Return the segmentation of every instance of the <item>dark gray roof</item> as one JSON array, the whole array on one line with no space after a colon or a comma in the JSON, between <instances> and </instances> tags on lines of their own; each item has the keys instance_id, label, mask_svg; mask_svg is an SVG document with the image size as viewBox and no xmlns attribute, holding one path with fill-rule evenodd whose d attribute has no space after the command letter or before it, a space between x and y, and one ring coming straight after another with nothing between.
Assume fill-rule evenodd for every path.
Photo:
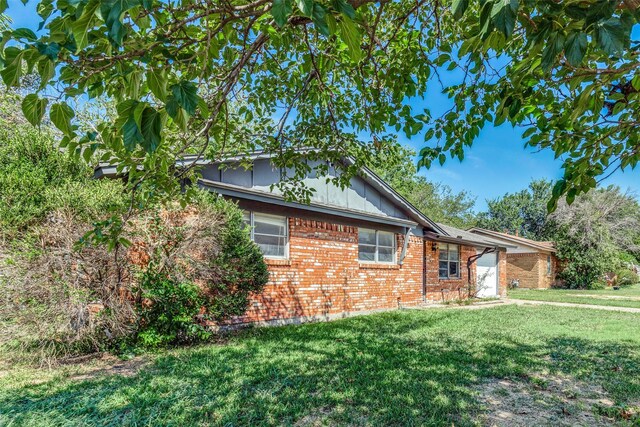
<instances>
[{"instance_id":1,"label":"dark gray roof","mask_svg":"<svg viewBox=\"0 0 640 427\"><path fill-rule=\"evenodd\" d=\"M400 207L418 224L433 230L437 233L448 234L433 221L425 215L368 168L364 167L361 172L361 178ZM255 152L240 156L231 156L219 161L211 161L204 159L200 156L190 155L183 158L177 161L176 165L180 167L185 167L194 163L198 165L229 163L246 159L261 159L273 157L273 154L262 151L255 151ZM257 192L234 186L234 188L223 188L231 186L207 180L201 179L200 184L207 187L220 189L227 192L236 191L240 191L247 195L257 197L266 197L262 192ZM115 166L107 163L100 163L94 172L94 178L115 177L118 173ZM271 196L269 202L274 203L281 203L278 196ZM345 157L343 161L351 163L352 159Z\"/></svg>"},{"instance_id":2,"label":"dark gray roof","mask_svg":"<svg viewBox=\"0 0 640 427\"><path fill-rule=\"evenodd\" d=\"M509 244L513 244L513 248L523 245L545 252L556 252L556 250L553 242L547 241L537 241L517 236L476 227L474 227L468 230L474 234L480 235L485 239L489 239L493 238L497 241L502 242L503 245L508 246Z\"/></svg>"},{"instance_id":3,"label":"dark gray roof","mask_svg":"<svg viewBox=\"0 0 640 427\"><path fill-rule=\"evenodd\" d=\"M432 233L429 237L437 241L467 245L485 248L487 247L492 248L497 248L504 251L508 245L505 245L505 243L482 236L438 222L438 227L443 230L445 234Z\"/></svg>"}]
</instances>

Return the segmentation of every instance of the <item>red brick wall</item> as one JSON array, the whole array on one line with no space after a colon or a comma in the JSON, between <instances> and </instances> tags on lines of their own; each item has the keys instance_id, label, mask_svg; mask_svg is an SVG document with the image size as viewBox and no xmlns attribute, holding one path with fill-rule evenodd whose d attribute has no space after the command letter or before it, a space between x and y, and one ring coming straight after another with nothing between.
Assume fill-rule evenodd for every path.
<instances>
[{"instance_id":1,"label":"red brick wall","mask_svg":"<svg viewBox=\"0 0 640 427\"><path fill-rule=\"evenodd\" d=\"M460 266L460 279L440 279L438 272L439 249L436 242L427 241L427 249L426 253L427 259L427 292L426 299L433 302L441 302L450 300L466 298L468 296L469 284L468 276L467 261L470 256L476 255L476 249L472 247L462 246L460 248L461 259ZM471 277L476 278L475 262L471 267Z\"/></svg>"},{"instance_id":2,"label":"red brick wall","mask_svg":"<svg viewBox=\"0 0 640 427\"><path fill-rule=\"evenodd\" d=\"M548 288L554 284L557 270L557 258L552 254L552 274L547 276L547 254L539 253L523 253L519 254L507 254L507 281L510 282L515 279L519 280L519 287L531 289L541 289Z\"/></svg>"},{"instance_id":3,"label":"red brick wall","mask_svg":"<svg viewBox=\"0 0 640 427\"><path fill-rule=\"evenodd\" d=\"M507 253L504 251L499 251L498 256L498 260L499 266L498 264L499 278L499 294L502 298L507 296L508 274L508 270Z\"/></svg>"},{"instance_id":4,"label":"red brick wall","mask_svg":"<svg viewBox=\"0 0 640 427\"><path fill-rule=\"evenodd\" d=\"M298 218L289 218L289 260L267 259L271 278L261 294L253 295L246 315L234 321L241 322L272 321L290 319L325 319L345 316L353 313L393 309L423 304L423 238L411 236L403 264L371 264L358 262L358 231L356 227ZM432 250L432 242L427 241L427 289L426 300L434 302L462 297L466 297L468 284L466 262L467 257L476 253L473 247L461 247L461 278L456 280L439 280L438 275L438 250ZM397 233L397 259L400 259L405 237ZM475 276L475 266L471 275Z\"/></svg>"}]
</instances>

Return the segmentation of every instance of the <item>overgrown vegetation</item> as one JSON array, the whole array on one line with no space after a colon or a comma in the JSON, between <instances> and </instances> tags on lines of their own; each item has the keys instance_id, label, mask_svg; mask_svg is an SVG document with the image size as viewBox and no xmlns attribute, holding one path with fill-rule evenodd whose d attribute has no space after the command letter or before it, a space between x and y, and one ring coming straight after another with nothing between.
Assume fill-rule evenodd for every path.
<instances>
[{"instance_id":1,"label":"overgrown vegetation","mask_svg":"<svg viewBox=\"0 0 640 427\"><path fill-rule=\"evenodd\" d=\"M16 124L9 120L0 120L0 198L3 202L0 206L0 236L6 240L26 231L43 220L54 211L66 211L71 212L75 220L89 223L107 212L117 210L124 205L123 187L119 181L91 180L92 169L84 163L77 161L61 151L54 142L56 138L48 128L36 129L29 125Z\"/></svg>"},{"instance_id":2,"label":"overgrown vegetation","mask_svg":"<svg viewBox=\"0 0 640 427\"><path fill-rule=\"evenodd\" d=\"M258 247L251 242L242 222L242 214L234 204L204 192L195 192L192 204L184 208L177 205L153 206L127 215L128 221L123 224L119 244L110 249L96 238L94 224L111 214L127 208L121 180L92 180L92 169L82 162L57 149L53 140L56 136L47 129L37 130L28 125L4 122L0 127L0 195L3 201L0 207L0 347L26 361L51 361L60 357L113 348L123 345L156 347L200 340L209 337L208 324L240 315L246 310L249 293L259 291L267 279L266 267ZM93 230L92 239L84 238Z\"/></svg>"}]
</instances>

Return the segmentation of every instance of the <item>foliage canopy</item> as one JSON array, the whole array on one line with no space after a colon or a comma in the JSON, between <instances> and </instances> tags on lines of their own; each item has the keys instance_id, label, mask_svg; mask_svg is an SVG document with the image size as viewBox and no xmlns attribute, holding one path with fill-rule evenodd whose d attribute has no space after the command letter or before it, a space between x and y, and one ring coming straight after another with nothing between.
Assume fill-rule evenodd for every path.
<instances>
[{"instance_id":1,"label":"foliage canopy","mask_svg":"<svg viewBox=\"0 0 640 427\"><path fill-rule=\"evenodd\" d=\"M409 138L426 133L420 164L428 167L435 158L444 163L447 153L460 159L486 123L526 125L525 137L529 145L553 149L558 156L565 155L565 177L553 187L554 200L566 192L568 200L596 185L597 179L618 168L634 167L638 160L638 104L637 43L631 43L631 29L638 19L636 1L580 0L557 2L545 0L456 0L451 4L430 0L379 2L368 0L236 0L230 1L84 0L61 2L39 0L37 10L42 20L38 34L23 27L4 32L1 77L7 86L18 86L28 72L40 75L39 88L24 98L22 109L30 123L39 124L47 117L64 135L62 145L88 161L96 151L103 161L114 163L129 174L129 187L147 197L178 195L174 161L191 152L213 159L258 148L279 153L278 160L291 171L289 178L294 181L309 168L295 149L310 148L313 156L334 161L347 154L356 160L335 180L343 184L362 166L390 147L393 133L402 132ZM425 96L444 70L456 70L461 81L440 87L452 97L452 108L440 117L433 117L430 110L412 111L410 100ZM117 103L117 117L100 121L92 131L79 130L75 118L86 98L108 97Z\"/></svg>"}]
</instances>

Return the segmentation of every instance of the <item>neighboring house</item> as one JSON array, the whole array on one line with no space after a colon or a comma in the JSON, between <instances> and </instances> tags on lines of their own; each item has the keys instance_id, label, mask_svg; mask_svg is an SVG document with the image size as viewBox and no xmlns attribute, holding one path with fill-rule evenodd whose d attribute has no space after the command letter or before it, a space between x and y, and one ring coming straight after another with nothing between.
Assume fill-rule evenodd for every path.
<instances>
[{"instance_id":1,"label":"neighboring house","mask_svg":"<svg viewBox=\"0 0 640 427\"><path fill-rule=\"evenodd\" d=\"M490 238L507 246L507 284L517 279L519 288L542 289L549 288L555 284L558 267L558 261L555 254L556 250L552 242L538 241L512 235L479 228L471 228L470 232L486 238Z\"/></svg>"},{"instance_id":2,"label":"neighboring house","mask_svg":"<svg viewBox=\"0 0 640 427\"><path fill-rule=\"evenodd\" d=\"M480 236L436 224L419 211L366 167L345 190L311 175L302 181L315 191L309 204L286 201L274 185L286 171L275 168L269 155L258 153L242 161L253 160L251 170L240 167L237 159L228 159L223 162L207 163L199 162L202 176L197 185L236 201L245 214L245 220L251 227L251 237L263 251L271 276L262 293L252 296L246 315L234 320L239 323L248 322L275 323L344 317L350 315L406 307L467 297L471 284L475 285L478 269L489 272L483 283L481 297L505 296L507 280L503 273L506 262L505 247ZM115 168L102 165L96 171L96 176L115 177ZM330 174L338 173L332 165L327 164Z\"/></svg>"}]
</instances>

